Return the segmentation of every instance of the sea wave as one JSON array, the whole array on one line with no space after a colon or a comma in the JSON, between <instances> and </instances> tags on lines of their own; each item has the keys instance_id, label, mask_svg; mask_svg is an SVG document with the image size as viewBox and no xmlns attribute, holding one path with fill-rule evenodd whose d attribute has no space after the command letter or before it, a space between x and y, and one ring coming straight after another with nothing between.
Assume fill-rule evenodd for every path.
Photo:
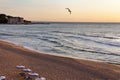
<instances>
[{"instance_id":1,"label":"sea wave","mask_svg":"<svg viewBox=\"0 0 120 80\"><path fill-rule=\"evenodd\" d=\"M40 25L26 25L28 26L22 25L0 25L0 39L6 40L34 49L39 51L43 51L47 52L51 54L58 54L64 56L68 56L72 57L89 59L96 60L113 63L120 63L120 58L119 60L120 54L120 36L119 27L120 26L111 24L111 26L98 24L76 24L78 25L72 24L73 25L69 24L65 25L66 24L56 24L46 25L42 25L38 24ZM111 27L112 26L114 27Z\"/></svg>"}]
</instances>

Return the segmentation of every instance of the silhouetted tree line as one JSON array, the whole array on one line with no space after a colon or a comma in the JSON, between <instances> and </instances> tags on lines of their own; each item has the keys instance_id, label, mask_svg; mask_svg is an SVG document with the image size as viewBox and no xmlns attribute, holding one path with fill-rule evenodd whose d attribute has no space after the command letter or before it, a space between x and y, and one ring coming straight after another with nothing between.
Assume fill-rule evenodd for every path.
<instances>
[{"instance_id":1,"label":"silhouetted tree line","mask_svg":"<svg viewBox=\"0 0 120 80\"><path fill-rule=\"evenodd\" d=\"M9 23L8 22L8 20L5 14L0 14L0 23L3 24Z\"/></svg>"}]
</instances>

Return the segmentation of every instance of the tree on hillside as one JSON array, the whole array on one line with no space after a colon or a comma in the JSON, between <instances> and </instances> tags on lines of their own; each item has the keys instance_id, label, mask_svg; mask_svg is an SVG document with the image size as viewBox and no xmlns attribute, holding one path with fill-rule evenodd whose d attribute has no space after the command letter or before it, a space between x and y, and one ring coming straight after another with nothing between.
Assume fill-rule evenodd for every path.
<instances>
[{"instance_id":1,"label":"tree on hillside","mask_svg":"<svg viewBox=\"0 0 120 80\"><path fill-rule=\"evenodd\" d=\"M0 14L0 23L4 24L8 23L8 20L5 14Z\"/></svg>"}]
</instances>

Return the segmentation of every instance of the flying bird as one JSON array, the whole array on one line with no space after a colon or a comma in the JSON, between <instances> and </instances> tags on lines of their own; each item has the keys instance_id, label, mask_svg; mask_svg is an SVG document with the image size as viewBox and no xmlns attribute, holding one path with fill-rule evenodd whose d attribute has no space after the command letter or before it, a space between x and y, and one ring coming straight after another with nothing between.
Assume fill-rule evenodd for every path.
<instances>
[{"instance_id":1,"label":"flying bird","mask_svg":"<svg viewBox=\"0 0 120 80\"><path fill-rule=\"evenodd\" d=\"M67 9L70 14L73 12L68 8L64 8Z\"/></svg>"}]
</instances>

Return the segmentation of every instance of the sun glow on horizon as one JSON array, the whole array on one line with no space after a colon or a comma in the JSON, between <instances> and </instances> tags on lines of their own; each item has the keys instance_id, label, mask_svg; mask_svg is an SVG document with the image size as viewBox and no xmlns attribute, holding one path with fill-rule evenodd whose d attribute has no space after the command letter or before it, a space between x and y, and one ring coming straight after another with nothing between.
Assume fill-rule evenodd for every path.
<instances>
[{"instance_id":1,"label":"sun glow on horizon","mask_svg":"<svg viewBox=\"0 0 120 80\"><path fill-rule=\"evenodd\" d=\"M36 21L62 21L79 22L120 22L120 4L119 6L120 0L87 0L51 0L53 1L47 0L1 0L0 3L0 11L3 13L10 15L16 16L20 16L25 18L29 20ZM68 7L72 10L72 14L70 16L69 13L64 9L67 7Z\"/></svg>"}]
</instances>

